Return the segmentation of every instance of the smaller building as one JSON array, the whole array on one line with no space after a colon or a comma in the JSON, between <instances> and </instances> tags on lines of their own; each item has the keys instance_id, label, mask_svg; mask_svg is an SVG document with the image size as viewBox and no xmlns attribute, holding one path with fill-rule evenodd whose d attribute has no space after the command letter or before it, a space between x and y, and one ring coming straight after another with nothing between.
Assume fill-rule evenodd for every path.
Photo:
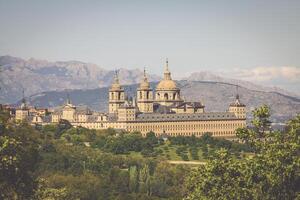
<instances>
[{"instance_id":1,"label":"smaller building","mask_svg":"<svg viewBox=\"0 0 300 200\"><path fill-rule=\"evenodd\" d=\"M91 118L95 119L95 117L90 109L86 106L76 106L72 104L70 99L68 96L68 99L66 103L63 106L56 109L54 111L52 114L52 122L55 123L59 123L59 122L61 119L69 121L70 123L77 122L88 122Z\"/></svg>"}]
</instances>

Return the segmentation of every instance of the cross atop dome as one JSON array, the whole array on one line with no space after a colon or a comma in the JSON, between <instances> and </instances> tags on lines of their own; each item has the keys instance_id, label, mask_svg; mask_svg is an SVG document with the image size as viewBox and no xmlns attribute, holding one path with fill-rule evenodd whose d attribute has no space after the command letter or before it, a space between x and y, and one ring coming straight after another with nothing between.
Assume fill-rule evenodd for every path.
<instances>
[{"instance_id":1,"label":"cross atop dome","mask_svg":"<svg viewBox=\"0 0 300 200\"><path fill-rule=\"evenodd\" d=\"M164 74L164 80L172 80L170 70L169 72L168 59L167 57L166 62Z\"/></svg>"},{"instance_id":2,"label":"cross atop dome","mask_svg":"<svg viewBox=\"0 0 300 200\"><path fill-rule=\"evenodd\" d=\"M119 84L119 71L117 70L115 70L114 79L114 84Z\"/></svg>"},{"instance_id":3,"label":"cross atop dome","mask_svg":"<svg viewBox=\"0 0 300 200\"><path fill-rule=\"evenodd\" d=\"M148 78L146 73L146 69L144 68L143 74L143 78L140 84L140 88L142 89L146 89L150 88L150 83L149 85Z\"/></svg>"}]
</instances>

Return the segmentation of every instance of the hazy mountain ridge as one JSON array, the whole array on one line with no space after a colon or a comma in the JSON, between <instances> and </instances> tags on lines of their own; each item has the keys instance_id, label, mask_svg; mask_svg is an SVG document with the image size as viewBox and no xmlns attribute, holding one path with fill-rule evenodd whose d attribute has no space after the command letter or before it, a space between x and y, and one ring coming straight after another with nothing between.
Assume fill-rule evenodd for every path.
<instances>
[{"instance_id":1,"label":"hazy mountain ridge","mask_svg":"<svg viewBox=\"0 0 300 200\"><path fill-rule=\"evenodd\" d=\"M228 83L241 86L241 87L245 87L252 90L270 92L277 92L285 95L292 96L299 98L300 98L300 95L286 90L281 88L276 87L272 87L261 85L256 84L249 81L241 80L236 79L228 78L215 74L211 72L205 71L201 71L203 72L195 72L189 75L188 77L182 79L192 81L212 81Z\"/></svg>"},{"instance_id":2,"label":"hazy mountain ridge","mask_svg":"<svg viewBox=\"0 0 300 200\"><path fill-rule=\"evenodd\" d=\"M106 70L94 64L77 61L67 61L49 62L45 60L37 60L32 58L28 60L22 60L24 59L8 56L0 56L0 88L1 86L0 95L0 102L9 103L15 102L21 98L23 88L24 88L26 96L46 91L51 91L55 90L60 91L66 89L91 89L110 85L114 76L114 70ZM119 72L120 76L120 81L125 84L132 84L140 82L143 73L140 69L129 70L121 68ZM160 77L155 75L150 74L149 80L156 81L160 79Z\"/></svg>"},{"instance_id":3,"label":"hazy mountain ridge","mask_svg":"<svg viewBox=\"0 0 300 200\"><path fill-rule=\"evenodd\" d=\"M96 110L106 111L108 104L108 87L113 80L114 70L106 70L94 64L86 63L78 61L65 61L51 62L43 60L30 59L26 60L19 58L8 56L2 56L0 59L0 102L5 103L14 103L21 98L23 87L25 90L25 95L30 96L30 104L43 107L54 107L63 104L65 100L66 94L65 90L69 90L75 104L85 104ZM250 82L225 78L210 72L197 72L192 74L184 80L178 81L178 85L182 90L182 94L186 100L201 101L206 105L206 109L210 111L217 111L226 110L228 106L234 99L236 91L236 85L240 85L239 90L243 102L247 105L248 111L256 107L265 103L272 107L272 111L276 119L284 119L289 118L300 112L299 104L300 98L293 94L281 89L266 87L254 84ZM137 87L136 83L140 82L142 75L142 70L132 70L120 69L120 81L125 87L130 96L134 96ZM156 82L161 78L155 75L150 75L150 81ZM156 84L152 82L152 87L155 88Z\"/></svg>"},{"instance_id":4,"label":"hazy mountain ridge","mask_svg":"<svg viewBox=\"0 0 300 200\"><path fill-rule=\"evenodd\" d=\"M229 104L233 102L235 98L235 85L226 83L202 81L178 81L178 86L181 88L182 94L187 101L200 101L204 103L206 111L224 111L228 109ZM271 107L273 120L279 122L283 122L299 113L300 113L300 99L275 92L266 92L251 90L240 86L239 92L241 99L241 101L247 105L247 111L249 116L252 109L266 103ZM80 104L87 105L94 110L106 112L108 107L108 87L101 88L86 90L67 90L74 104L78 105ZM66 101L67 91L53 91L51 92L45 92L40 94L34 95L29 98L29 104L41 107L55 107L61 105ZM128 96L135 96L135 92L138 85L134 84L135 85L126 85L124 87ZM154 89L157 83L151 83L152 88Z\"/></svg>"}]
</instances>

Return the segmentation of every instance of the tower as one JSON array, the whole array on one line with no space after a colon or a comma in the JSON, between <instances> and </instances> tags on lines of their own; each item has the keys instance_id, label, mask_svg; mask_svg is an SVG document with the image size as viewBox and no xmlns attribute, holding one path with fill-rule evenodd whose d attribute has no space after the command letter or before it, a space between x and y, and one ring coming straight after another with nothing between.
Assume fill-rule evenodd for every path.
<instances>
[{"instance_id":1,"label":"tower","mask_svg":"<svg viewBox=\"0 0 300 200\"><path fill-rule=\"evenodd\" d=\"M152 113L153 111L153 91L151 87L150 89L150 85L146 74L146 70L144 68L144 73L143 78L138 89L137 90L137 105L139 109L140 112L147 113Z\"/></svg>"},{"instance_id":2,"label":"tower","mask_svg":"<svg viewBox=\"0 0 300 200\"><path fill-rule=\"evenodd\" d=\"M155 101L156 102L162 105L171 106L169 105L178 104L184 101L180 98L180 90L177 86L175 82L175 81L172 80L171 76L171 72L169 71L168 60L166 60L166 63L164 73L164 79L160 81L156 88Z\"/></svg>"},{"instance_id":3,"label":"tower","mask_svg":"<svg viewBox=\"0 0 300 200\"><path fill-rule=\"evenodd\" d=\"M241 119L245 119L246 117L246 106L240 102L240 98L238 92L238 85L236 85L236 97L235 102L231 103L233 104L230 104L229 108L229 112L231 112L235 114L237 118Z\"/></svg>"},{"instance_id":4,"label":"tower","mask_svg":"<svg viewBox=\"0 0 300 200\"><path fill-rule=\"evenodd\" d=\"M24 89L23 88L22 94L23 94L21 106L20 107L16 109L16 114L15 119L18 121L26 121L28 119L29 115L29 108L27 106L25 97L24 93Z\"/></svg>"},{"instance_id":5,"label":"tower","mask_svg":"<svg viewBox=\"0 0 300 200\"><path fill-rule=\"evenodd\" d=\"M62 114L61 119L64 119L69 121L70 122L75 122L76 120L76 106L73 105L70 98L69 93L67 95L67 100L62 110Z\"/></svg>"},{"instance_id":6,"label":"tower","mask_svg":"<svg viewBox=\"0 0 300 200\"><path fill-rule=\"evenodd\" d=\"M109 112L110 114L117 113L118 109L121 105L125 103L125 97L124 90L121 86L119 82L118 71L116 71L115 74L114 81L110 89L109 90Z\"/></svg>"}]
</instances>

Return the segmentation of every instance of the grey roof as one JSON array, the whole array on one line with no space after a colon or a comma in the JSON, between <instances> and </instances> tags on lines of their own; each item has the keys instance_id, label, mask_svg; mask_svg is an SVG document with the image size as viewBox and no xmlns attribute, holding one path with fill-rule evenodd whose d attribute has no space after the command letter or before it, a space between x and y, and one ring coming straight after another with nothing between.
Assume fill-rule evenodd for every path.
<instances>
[{"instance_id":1,"label":"grey roof","mask_svg":"<svg viewBox=\"0 0 300 200\"><path fill-rule=\"evenodd\" d=\"M51 115L47 115L42 117L43 121L43 122L48 123L50 123L52 119L52 116Z\"/></svg>"},{"instance_id":2,"label":"grey roof","mask_svg":"<svg viewBox=\"0 0 300 200\"><path fill-rule=\"evenodd\" d=\"M166 106L155 103L154 103L153 107L154 113L162 113L160 114L167 113L173 113L175 112L171 110L171 106Z\"/></svg>"},{"instance_id":3,"label":"grey roof","mask_svg":"<svg viewBox=\"0 0 300 200\"><path fill-rule=\"evenodd\" d=\"M107 117L108 121L117 121L118 117L117 114L109 114L107 115L108 119Z\"/></svg>"},{"instance_id":4,"label":"grey roof","mask_svg":"<svg viewBox=\"0 0 300 200\"><path fill-rule=\"evenodd\" d=\"M198 120L196 121L203 120L224 120L237 119L237 118L234 113L228 112L213 112L211 113L170 113L166 114L152 113L144 113L137 115L136 121L160 121L158 122L165 121L193 121Z\"/></svg>"},{"instance_id":5,"label":"grey roof","mask_svg":"<svg viewBox=\"0 0 300 200\"><path fill-rule=\"evenodd\" d=\"M76 106L76 114L92 114L92 112L87 106L83 105L78 105L80 106ZM62 114L62 113L64 106L60 106L54 110L53 114Z\"/></svg>"},{"instance_id":6,"label":"grey roof","mask_svg":"<svg viewBox=\"0 0 300 200\"><path fill-rule=\"evenodd\" d=\"M236 102L231 103L230 106L241 107L245 107L245 104L241 103L238 94L235 101Z\"/></svg>"},{"instance_id":7,"label":"grey roof","mask_svg":"<svg viewBox=\"0 0 300 200\"><path fill-rule=\"evenodd\" d=\"M188 107L199 108L204 108L204 105L200 102L184 102L182 103L178 104L180 105L175 105L174 108L184 108Z\"/></svg>"}]
</instances>

